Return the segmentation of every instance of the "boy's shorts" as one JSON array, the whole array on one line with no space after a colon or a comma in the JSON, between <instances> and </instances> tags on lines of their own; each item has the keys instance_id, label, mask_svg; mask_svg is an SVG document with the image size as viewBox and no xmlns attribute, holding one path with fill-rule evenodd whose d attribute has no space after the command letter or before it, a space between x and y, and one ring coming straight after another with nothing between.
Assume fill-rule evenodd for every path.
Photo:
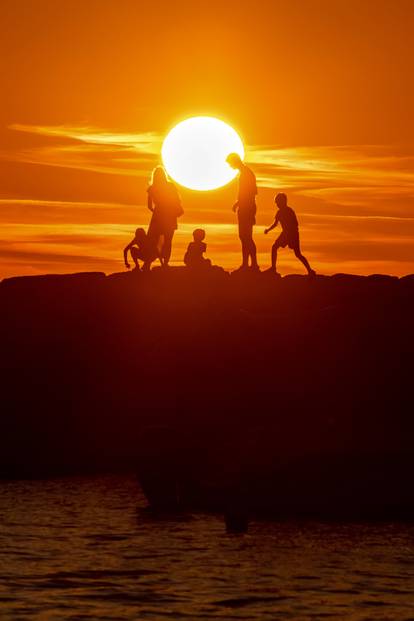
<instances>
[{"instance_id":1,"label":"boy's shorts","mask_svg":"<svg viewBox=\"0 0 414 621\"><path fill-rule=\"evenodd\" d=\"M283 248L287 246L293 250L299 250L300 247L299 232L287 235L287 233L283 231L275 241L275 245Z\"/></svg>"}]
</instances>

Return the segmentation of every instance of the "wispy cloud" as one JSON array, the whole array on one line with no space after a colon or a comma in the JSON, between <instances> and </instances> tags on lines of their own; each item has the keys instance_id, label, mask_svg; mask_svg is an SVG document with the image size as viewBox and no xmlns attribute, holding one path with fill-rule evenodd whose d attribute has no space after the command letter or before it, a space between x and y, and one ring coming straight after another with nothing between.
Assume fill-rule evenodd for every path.
<instances>
[{"instance_id":1,"label":"wispy cloud","mask_svg":"<svg viewBox=\"0 0 414 621\"><path fill-rule=\"evenodd\" d=\"M26 225L48 223L48 225L63 223L80 225L85 224L101 224L105 225L113 223L124 224L131 224L140 219L144 221L149 213L144 205L139 206L120 203L110 203L79 201L67 201L32 199L0 199L0 222L4 225L8 223L24 224Z\"/></svg>"},{"instance_id":2,"label":"wispy cloud","mask_svg":"<svg viewBox=\"0 0 414 621\"><path fill-rule=\"evenodd\" d=\"M270 239L262 234L261 225L268 224L273 212L272 195L276 189L288 191L299 216L304 249L318 270L329 273L348 270L363 273L378 271L401 274L413 271L414 209L414 150L381 146L355 146L283 147L267 145L246 147L247 157L258 177L261 188L259 194L258 226L255 233L261 264L268 264ZM94 201L70 200L0 199L2 275L48 271L70 271L84 266L109 272L122 269L122 250L136 226L147 226L150 215L145 206L145 182L124 179L122 183L112 184L112 178L100 178L99 187L126 186L130 183L134 190L111 194L110 202L105 202L106 192L99 194ZM16 124L11 127L14 131L33 135L26 148L20 139L0 156L11 161L96 172L106 175L145 176L158 160L163 137L155 132L139 133L118 132L86 126L33 126ZM184 192L185 212L174 240L174 260L180 263L193 229L200 225L207 229L208 253L214 262L231 268L238 264L240 249L234 217L230 209L234 188L203 197ZM281 252L281 270L301 271L291 254ZM59 197L60 185L52 196Z\"/></svg>"},{"instance_id":3,"label":"wispy cloud","mask_svg":"<svg viewBox=\"0 0 414 621\"><path fill-rule=\"evenodd\" d=\"M106 174L137 176L147 175L149 170L158 159L162 141L162 136L154 132L134 133L125 133L113 132L88 126L49 126L14 124L9 126L10 130L37 135L48 139L45 144L3 153L3 158L19 162L77 169Z\"/></svg>"},{"instance_id":4,"label":"wispy cloud","mask_svg":"<svg viewBox=\"0 0 414 621\"><path fill-rule=\"evenodd\" d=\"M283 188L292 190L299 194L346 206L368 205L377 200L392 198L414 198L414 150L381 145L297 146L289 148L275 145L247 146L247 158L256 170L259 183L262 187ZM3 153L3 157L22 162L77 169L113 175L147 176L149 169L159 160L163 136L156 132L144 132L140 133L112 131L91 126L54 126L13 124L8 129L44 137L46 142L37 146Z\"/></svg>"},{"instance_id":5,"label":"wispy cloud","mask_svg":"<svg viewBox=\"0 0 414 621\"><path fill-rule=\"evenodd\" d=\"M332 146L280 148L276 147L250 147L249 152L249 160L257 166L259 180L263 186L294 189L297 193L344 205L366 205L377 199L400 197L414 198L414 152L399 153L396 147L362 145L360 146Z\"/></svg>"},{"instance_id":6,"label":"wispy cloud","mask_svg":"<svg viewBox=\"0 0 414 621\"><path fill-rule=\"evenodd\" d=\"M88 144L110 145L124 147L130 147L135 151L152 154L158 154L162 140L162 136L154 132L132 133L125 133L113 132L89 126L49 126L17 124L12 124L8 128L17 131L61 138L73 139Z\"/></svg>"}]
</instances>

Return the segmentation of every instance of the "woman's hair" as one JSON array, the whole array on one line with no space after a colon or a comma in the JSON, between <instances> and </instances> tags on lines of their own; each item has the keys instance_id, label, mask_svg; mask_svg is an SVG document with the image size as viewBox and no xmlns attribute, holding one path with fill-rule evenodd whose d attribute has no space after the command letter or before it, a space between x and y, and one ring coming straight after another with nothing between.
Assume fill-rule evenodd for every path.
<instances>
[{"instance_id":1,"label":"woman's hair","mask_svg":"<svg viewBox=\"0 0 414 621\"><path fill-rule=\"evenodd\" d=\"M159 165L159 166L155 167L153 171L152 172L151 181L151 185L164 185L168 183L168 177L166 172L163 166Z\"/></svg>"}]
</instances>

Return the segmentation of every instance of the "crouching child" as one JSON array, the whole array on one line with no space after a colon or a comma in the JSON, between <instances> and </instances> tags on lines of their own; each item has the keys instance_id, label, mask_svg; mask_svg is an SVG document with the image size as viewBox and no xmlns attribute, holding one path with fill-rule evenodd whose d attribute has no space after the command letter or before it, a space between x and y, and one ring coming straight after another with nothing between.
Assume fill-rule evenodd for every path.
<instances>
[{"instance_id":1,"label":"crouching child","mask_svg":"<svg viewBox=\"0 0 414 621\"><path fill-rule=\"evenodd\" d=\"M131 242L124 248L124 258L125 266L128 270L131 267L128 261L128 252L129 252L135 264L136 269L140 270L139 260L143 262L142 271L149 271L152 263L159 255L158 250L151 241L143 228L136 228L135 235Z\"/></svg>"}]
</instances>

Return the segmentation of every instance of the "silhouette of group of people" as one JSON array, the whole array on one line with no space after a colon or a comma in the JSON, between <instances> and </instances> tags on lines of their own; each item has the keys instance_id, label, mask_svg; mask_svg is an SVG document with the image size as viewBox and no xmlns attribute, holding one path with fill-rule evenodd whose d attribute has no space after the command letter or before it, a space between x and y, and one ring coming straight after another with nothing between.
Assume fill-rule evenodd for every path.
<instances>
[{"instance_id":1,"label":"silhouette of group of people","mask_svg":"<svg viewBox=\"0 0 414 621\"><path fill-rule=\"evenodd\" d=\"M143 228L136 229L135 236L124 250L124 264L129 270L128 254L129 252L137 270L141 269L140 264L141 260L143 271L149 271L153 262L158 259L163 267L168 267L171 255L172 242L178 219L184 212L177 188L168 178L165 169L159 165L153 171L148 193L147 205L152 214L147 233ZM257 186L255 174L242 160L238 154L230 153L226 161L232 168L239 171L239 184L237 200L233 206L233 211L237 214L239 238L241 243L242 261L239 271L250 270L259 271L256 246L253 237L253 227L256 222L256 204ZM305 256L301 253L298 222L295 212L288 204L286 193L278 193L274 199L278 209L273 224L264 230L266 235L280 223L282 231L271 248L271 266L268 271L277 274L277 249L288 247L294 251L295 255L304 265L309 275L315 274ZM211 267L211 261L203 256L207 249L205 241L205 230L198 228L193 233L193 240L189 244L183 260L187 268L198 269Z\"/></svg>"}]
</instances>

